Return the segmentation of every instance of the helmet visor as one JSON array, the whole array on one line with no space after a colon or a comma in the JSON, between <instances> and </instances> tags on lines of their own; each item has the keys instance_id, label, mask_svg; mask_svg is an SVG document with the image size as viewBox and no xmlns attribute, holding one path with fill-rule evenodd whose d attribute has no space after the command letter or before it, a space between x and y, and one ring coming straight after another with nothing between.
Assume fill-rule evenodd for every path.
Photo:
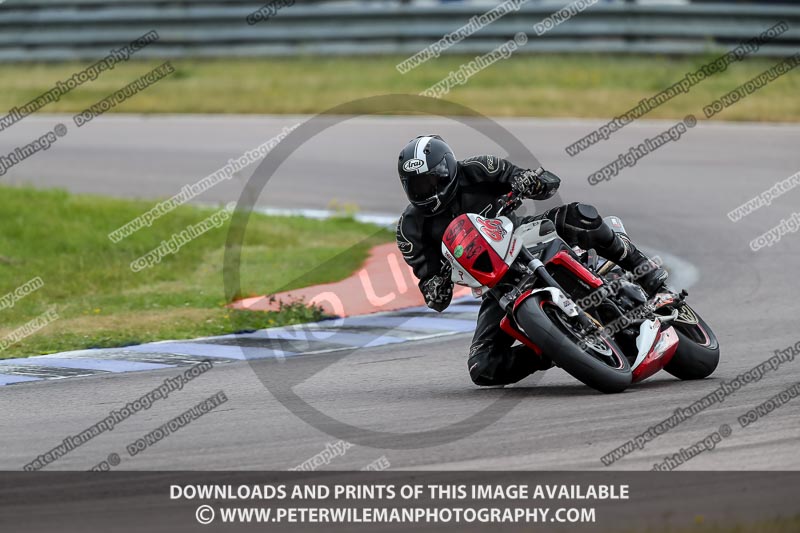
<instances>
[{"instance_id":1,"label":"helmet visor","mask_svg":"<svg viewBox=\"0 0 800 533\"><path fill-rule=\"evenodd\" d=\"M431 199L444 190L450 182L450 178L446 162L446 160L442 160L437 166L425 173L413 176L404 181L407 195L412 202L421 202Z\"/></svg>"}]
</instances>

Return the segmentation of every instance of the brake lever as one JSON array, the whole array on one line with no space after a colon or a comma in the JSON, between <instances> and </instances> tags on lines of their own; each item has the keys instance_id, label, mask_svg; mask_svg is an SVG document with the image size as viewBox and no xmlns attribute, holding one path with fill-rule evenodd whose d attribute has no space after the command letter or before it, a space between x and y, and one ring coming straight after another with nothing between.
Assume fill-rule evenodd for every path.
<instances>
[{"instance_id":1,"label":"brake lever","mask_svg":"<svg viewBox=\"0 0 800 533\"><path fill-rule=\"evenodd\" d=\"M505 198L499 198L497 203L500 203L500 207L496 211L496 217L502 216L510 207L513 210L519 207L521 201L512 191L507 194Z\"/></svg>"}]
</instances>

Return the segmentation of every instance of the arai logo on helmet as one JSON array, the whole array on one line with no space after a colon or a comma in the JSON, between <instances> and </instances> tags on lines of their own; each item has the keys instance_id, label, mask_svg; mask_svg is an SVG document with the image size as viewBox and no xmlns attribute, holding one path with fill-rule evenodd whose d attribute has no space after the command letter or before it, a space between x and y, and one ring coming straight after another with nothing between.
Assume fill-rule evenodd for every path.
<instances>
[{"instance_id":1,"label":"arai logo on helmet","mask_svg":"<svg viewBox=\"0 0 800 533\"><path fill-rule=\"evenodd\" d=\"M403 170L408 172L416 170L423 166L426 163L420 159L408 159L403 165Z\"/></svg>"}]
</instances>

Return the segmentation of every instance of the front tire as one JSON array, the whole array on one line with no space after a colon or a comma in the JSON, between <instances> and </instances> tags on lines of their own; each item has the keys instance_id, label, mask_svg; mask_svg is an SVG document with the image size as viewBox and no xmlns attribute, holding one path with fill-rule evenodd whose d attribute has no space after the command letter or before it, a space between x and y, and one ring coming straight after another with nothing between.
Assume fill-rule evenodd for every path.
<instances>
[{"instance_id":1,"label":"front tire","mask_svg":"<svg viewBox=\"0 0 800 533\"><path fill-rule=\"evenodd\" d=\"M632 373L628 360L613 340L605 336L601 337L605 347L582 349L579 345L580 337L570 326L566 315L544 294L534 294L526 299L515 312L517 322L528 337L540 347L544 355L548 357L559 367L586 385L604 393L616 393L624 391L632 382Z\"/></svg>"},{"instance_id":2,"label":"front tire","mask_svg":"<svg viewBox=\"0 0 800 533\"><path fill-rule=\"evenodd\" d=\"M665 370L674 376L682 380L692 380L703 379L711 375L718 365L720 354L719 342L708 324L692 309L687 304L683 304L677 319L671 323L677 333L679 340L678 347L670 363L666 365Z\"/></svg>"}]
</instances>

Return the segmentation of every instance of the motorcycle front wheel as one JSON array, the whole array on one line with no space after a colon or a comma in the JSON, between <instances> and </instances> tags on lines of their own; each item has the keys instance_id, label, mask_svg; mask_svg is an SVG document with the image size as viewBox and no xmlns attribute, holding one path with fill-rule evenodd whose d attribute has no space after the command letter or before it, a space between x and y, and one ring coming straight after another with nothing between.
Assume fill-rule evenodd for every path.
<instances>
[{"instance_id":1,"label":"motorcycle front wheel","mask_svg":"<svg viewBox=\"0 0 800 533\"><path fill-rule=\"evenodd\" d=\"M569 317L549 299L549 294L542 293L529 296L515 312L516 321L528 337L541 348L544 355L548 357L559 367L586 385L604 393L616 393L624 391L632 382L632 373L629 363L622 351L612 339L602 335L595 339L587 339L579 333L580 329L573 318Z\"/></svg>"}]
</instances>

